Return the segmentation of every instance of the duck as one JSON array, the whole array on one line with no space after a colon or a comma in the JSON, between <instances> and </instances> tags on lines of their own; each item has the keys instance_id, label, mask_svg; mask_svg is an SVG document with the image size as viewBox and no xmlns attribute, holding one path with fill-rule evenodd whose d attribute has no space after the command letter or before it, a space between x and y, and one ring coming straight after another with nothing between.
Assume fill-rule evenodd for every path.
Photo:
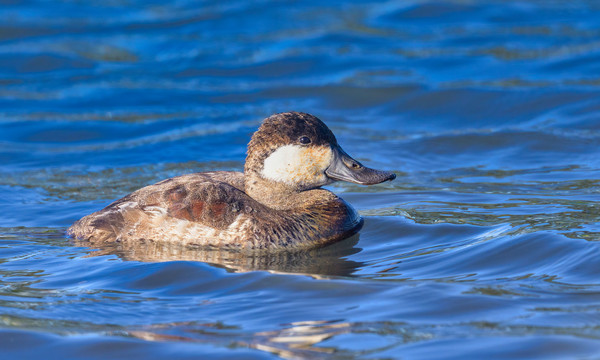
<instances>
[{"instance_id":1,"label":"duck","mask_svg":"<svg viewBox=\"0 0 600 360\"><path fill-rule=\"evenodd\" d=\"M393 180L397 176L392 172L368 168L347 154L340 146L331 130L318 117L302 112L284 112L267 117L252 136L248 145L243 172L229 171L217 171L193 173L170 178L142 188L75 222L67 231L67 235L77 240L97 244L126 242L130 245L139 242L166 242L186 246L249 251L316 248L347 238L357 233L363 225L363 219L351 205L332 192L321 187L337 181L344 181L364 185L371 185Z\"/></svg>"}]
</instances>

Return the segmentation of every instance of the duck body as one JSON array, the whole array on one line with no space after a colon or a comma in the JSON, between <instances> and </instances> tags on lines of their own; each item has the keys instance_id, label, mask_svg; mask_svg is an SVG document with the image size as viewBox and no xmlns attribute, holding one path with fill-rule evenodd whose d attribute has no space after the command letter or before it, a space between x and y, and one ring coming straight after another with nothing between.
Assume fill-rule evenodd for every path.
<instances>
[{"instance_id":1,"label":"duck body","mask_svg":"<svg viewBox=\"0 0 600 360\"><path fill-rule=\"evenodd\" d=\"M346 238L360 230L362 219L351 206L331 192L323 189L312 189L299 196L287 198L295 205L276 210L253 199L244 192L244 173L219 171L184 175L168 179L138 190L114 202L101 211L89 215L76 222L69 230L70 235L79 239L86 239L93 243L102 243L116 241L159 241L176 242L183 245L200 246L234 249L258 249L303 248L322 245Z\"/></svg>"},{"instance_id":2,"label":"duck body","mask_svg":"<svg viewBox=\"0 0 600 360\"><path fill-rule=\"evenodd\" d=\"M67 232L72 237L92 243L160 241L184 245L246 250L267 250L317 247L349 237L360 230L363 220L350 205L333 193L320 187L337 180L343 180L369 184L393 179L395 174L366 168L343 152L329 129L317 118L309 114L292 112L273 115L265 120L250 142L244 172L219 171L189 174L168 179L140 189L114 202L103 209L84 217L72 225Z\"/></svg>"}]
</instances>

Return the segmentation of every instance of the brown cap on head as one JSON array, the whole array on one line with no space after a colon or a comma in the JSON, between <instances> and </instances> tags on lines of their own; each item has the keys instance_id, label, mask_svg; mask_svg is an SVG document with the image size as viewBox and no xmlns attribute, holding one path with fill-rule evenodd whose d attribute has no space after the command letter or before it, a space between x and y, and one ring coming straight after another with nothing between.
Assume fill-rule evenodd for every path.
<instances>
[{"instance_id":1,"label":"brown cap on head","mask_svg":"<svg viewBox=\"0 0 600 360\"><path fill-rule=\"evenodd\" d=\"M316 145L337 144L337 140L331 131L321 120L314 116L306 113L296 112L286 112L273 115L265 119L257 131L253 136L249 144L249 150L256 145L262 145L266 143L275 143L280 145L296 143L302 136L307 136L311 138L312 144Z\"/></svg>"}]
</instances>

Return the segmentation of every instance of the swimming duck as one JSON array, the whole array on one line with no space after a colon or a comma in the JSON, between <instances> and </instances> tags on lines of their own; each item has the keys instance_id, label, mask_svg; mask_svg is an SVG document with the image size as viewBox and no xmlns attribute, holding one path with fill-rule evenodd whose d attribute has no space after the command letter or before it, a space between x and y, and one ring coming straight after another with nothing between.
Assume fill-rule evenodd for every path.
<instances>
[{"instance_id":1,"label":"swimming duck","mask_svg":"<svg viewBox=\"0 0 600 360\"><path fill-rule=\"evenodd\" d=\"M103 209L82 218L68 229L68 234L76 239L99 243L126 241L160 241L175 242L184 245L246 250L317 247L349 237L360 230L363 220L351 206L333 193L320 187L339 180L368 185L395 179L395 173L367 168L344 152L331 131L319 118L306 113L288 112L273 115L265 119L252 137L247 150L244 172L223 171L196 173L174 177L140 189L114 202Z\"/></svg>"}]
</instances>

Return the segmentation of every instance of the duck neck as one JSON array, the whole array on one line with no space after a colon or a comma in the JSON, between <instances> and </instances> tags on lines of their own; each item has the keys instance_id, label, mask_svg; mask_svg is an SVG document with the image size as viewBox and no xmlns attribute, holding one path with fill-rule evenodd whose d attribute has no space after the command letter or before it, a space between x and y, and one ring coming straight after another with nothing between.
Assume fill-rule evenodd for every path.
<instances>
[{"instance_id":1,"label":"duck neck","mask_svg":"<svg viewBox=\"0 0 600 360\"><path fill-rule=\"evenodd\" d=\"M302 205L298 203L298 196L302 193L298 189L282 183L266 180L259 176L254 174L246 175L245 184L245 192L251 197L264 205L277 210L286 210L299 207Z\"/></svg>"}]
</instances>

